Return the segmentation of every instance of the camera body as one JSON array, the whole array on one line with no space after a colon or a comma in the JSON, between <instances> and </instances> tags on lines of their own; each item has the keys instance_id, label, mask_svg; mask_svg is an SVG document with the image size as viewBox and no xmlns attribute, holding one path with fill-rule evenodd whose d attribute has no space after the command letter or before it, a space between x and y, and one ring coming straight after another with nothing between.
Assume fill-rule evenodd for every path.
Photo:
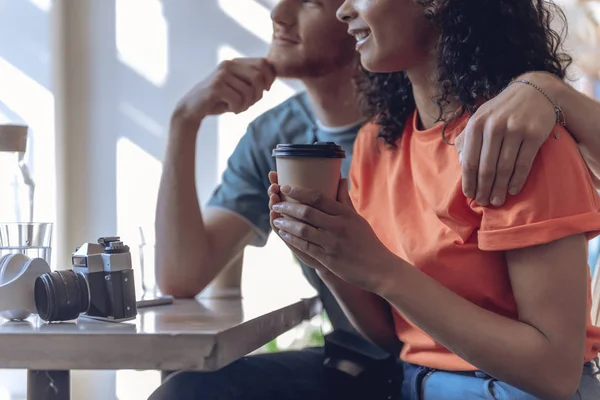
<instances>
[{"instance_id":1,"label":"camera body","mask_svg":"<svg viewBox=\"0 0 600 400\"><path fill-rule=\"evenodd\" d=\"M85 243L72 254L73 271L86 277L89 295L89 308L83 315L92 318L119 321L134 319L137 315L135 287L130 249L117 236L100 238L97 243Z\"/></svg>"},{"instance_id":2,"label":"camera body","mask_svg":"<svg viewBox=\"0 0 600 400\"><path fill-rule=\"evenodd\" d=\"M58 270L41 275L36 280L34 290L35 304L40 318L48 322L71 320L81 316L108 321L118 322L135 319L137 312L134 276L132 266L131 254L128 246L124 244L118 236L100 238L97 243L85 243L72 254L72 269Z\"/></svg>"}]
</instances>

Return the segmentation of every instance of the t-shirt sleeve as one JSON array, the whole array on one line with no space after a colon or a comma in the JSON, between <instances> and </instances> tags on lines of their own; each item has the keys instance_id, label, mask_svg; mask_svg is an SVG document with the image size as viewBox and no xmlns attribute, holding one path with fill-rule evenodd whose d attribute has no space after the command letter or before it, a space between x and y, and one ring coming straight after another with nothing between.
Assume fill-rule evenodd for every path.
<instances>
[{"instance_id":1,"label":"t-shirt sleeve","mask_svg":"<svg viewBox=\"0 0 600 400\"><path fill-rule=\"evenodd\" d=\"M267 190L268 186L268 173L271 168L268 161L271 149L260 145L258 134L250 124L247 131L237 145L234 151L228 160L227 167L222 176L222 181L213 193L206 206L221 208L237 214L252 224L256 234L252 244L256 246L265 246L270 230Z\"/></svg>"},{"instance_id":2,"label":"t-shirt sleeve","mask_svg":"<svg viewBox=\"0 0 600 400\"><path fill-rule=\"evenodd\" d=\"M600 199L594 187L585 163L573 138L565 129L557 125L554 130L559 134L557 139L553 133L540 149L532 167L531 172L521 193L515 196L508 196L505 204L500 207L480 207L474 200L470 201L471 208L482 216L478 239L479 248L483 250L498 251L528 247L547 243L576 234L585 233L589 240L600 233Z\"/></svg>"}]
</instances>

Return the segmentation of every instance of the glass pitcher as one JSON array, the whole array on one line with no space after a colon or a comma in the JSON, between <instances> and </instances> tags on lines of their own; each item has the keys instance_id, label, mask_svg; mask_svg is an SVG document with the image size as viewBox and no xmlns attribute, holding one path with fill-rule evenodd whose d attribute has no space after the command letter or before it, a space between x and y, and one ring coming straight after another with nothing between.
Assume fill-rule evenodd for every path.
<instances>
[{"instance_id":1,"label":"glass pitcher","mask_svg":"<svg viewBox=\"0 0 600 400\"><path fill-rule=\"evenodd\" d=\"M24 125L0 124L0 223L27 222L32 222L33 218L33 206L35 186L27 165L25 161L25 156L27 141L28 127Z\"/></svg>"},{"instance_id":2,"label":"glass pitcher","mask_svg":"<svg viewBox=\"0 0 600 400\"><path fill-rule=\"evenodd\" d=\"M35 185L25 161L25 157L28 134L28 127L24 125L18 125L0 124L0 258L8 254L21 253L31 258L43 258L46 262L51 263L51 251L52 223L46 222L33 222L34 199Z\"/></svg>"}]
</instances>

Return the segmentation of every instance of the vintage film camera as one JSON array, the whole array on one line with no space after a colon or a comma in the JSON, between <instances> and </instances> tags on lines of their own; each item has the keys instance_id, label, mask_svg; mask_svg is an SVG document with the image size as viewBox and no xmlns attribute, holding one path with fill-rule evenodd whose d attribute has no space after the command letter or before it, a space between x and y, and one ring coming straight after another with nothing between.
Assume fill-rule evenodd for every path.
<instances>
[{"instance_id":1,"label":"vintage film camera","mask_svg":"<svg viewBox=\"0 0 600 400\"><path fill-rule=\"evenodd\" d=\"M39 315L43 320L50 322L71 320L81 316L97 319L118 322L134 319L137 313L135 287L131 256L128 246L123 243L120 238L115 236L99 238L97 243L85 243L72 254L73 269L59 270L41 275L36 279L34 289L35 304Z\"/></svg>"}]
</instances>

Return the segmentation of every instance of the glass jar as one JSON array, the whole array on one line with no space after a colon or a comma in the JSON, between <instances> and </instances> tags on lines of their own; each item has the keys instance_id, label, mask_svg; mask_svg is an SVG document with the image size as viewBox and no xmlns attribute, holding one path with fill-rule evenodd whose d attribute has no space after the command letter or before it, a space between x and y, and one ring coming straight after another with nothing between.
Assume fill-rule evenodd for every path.
<instances>
[{"instance_id":1,"label":"glass jar","mask_svg":"<svg viewBox=\"0 0 600 400\"><path fill-rule=\"evenodd\" d=\"M0 124L0 223L17 222L31 222L33 218L33 204L35 185L29 171L25 158L28 128L24 125L18 125Z\"/></svg>"}]
</instances>

